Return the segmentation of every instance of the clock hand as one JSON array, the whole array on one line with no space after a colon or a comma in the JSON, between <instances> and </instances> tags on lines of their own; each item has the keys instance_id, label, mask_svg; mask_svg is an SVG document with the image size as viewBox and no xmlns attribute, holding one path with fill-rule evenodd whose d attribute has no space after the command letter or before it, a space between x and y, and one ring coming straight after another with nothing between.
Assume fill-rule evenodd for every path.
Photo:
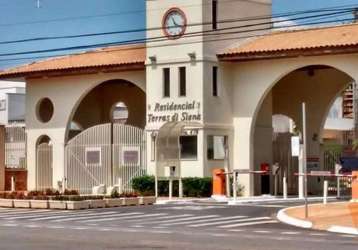
<instances>
[{"instance_id":1,"label":"clock hand","mask_svg":"<svg viewBox=\"0 0 358 250\"><path fill-rule=\"evenodd\" d=\"M175 27L179 27L181 25L178 25L173 17L171 17L171 19Z\"/></svg>"}]
</instances>

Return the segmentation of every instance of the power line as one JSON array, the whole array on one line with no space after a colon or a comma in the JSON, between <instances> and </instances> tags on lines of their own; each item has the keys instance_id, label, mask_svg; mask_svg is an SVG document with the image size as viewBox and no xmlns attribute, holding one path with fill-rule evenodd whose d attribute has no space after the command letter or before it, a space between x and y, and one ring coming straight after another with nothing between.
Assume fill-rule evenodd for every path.
<instances>
[{"instance_id":1,"label":"power line","mask_svg":"<svg viewBox=\"0 0 358 250\"><path fill-rule=\"evenodd\" d=\"M15 26L19 25L36 24L42 23L57 22L86 19L95 18L126 15L132 14L143 13L154 11L166 10L166 8L159 8L146 10L145 8L142 10L134 10L118 12L111 13L98 15L92 15L82 16L72 17L62 18L43 20L29 22L25 22L11 23L0 24L0 28L2 26ZM211 5L211 3L206 3L202 4L195 4L183 5L182 7L186 8L205 5ZM242 0L221 0L220 2L224 4L240 1Z\"/></svg>"},{"instance_id":2,"label":"power line","mask_svg":"<svg viewBox=\"0 0 358 250\"><path fill-rule=\"evenodd\" d=\"M351 22L354 18L345 18L341 19L326 21L312 22L303 24L287 25L282 26L278 27L257 29L255 30L251 30L239 32L226 32L221 35L231 35L248 32L258 31L277 30L285 28L293 28L311 25L328 24L340 22L347 22L347 21ZM209 40L205 40L191 41L178 43L177 45L181 45L190 44L221 41L230 40L235 40L251 38L259 37L263 37L272 34L270 33L265 33L263 34L247 35L243 36L239 36L224 38L217 38ZM25 60L36 59L56 57L64 56L69 54L57 54L59 55L41 56L32 57L14 58L8 58L0 59L0 61L6 61ZM157 45L149 46L145 45L136 47L138 49L149 48L162 47L173 46L170 44L164 44L166 45L160 44L162 45ZM91 53L100 53L100 51L91 51ZM198 35L195 35L188 38L198 37ZM161 42L157 40L158 41L151 41L148 43L157 42ZM125 50L125 48L118 48L118 50ZM214 34L205 34L208 35L216 35ZM113 49L114 52L117 49ZM115 45L119 45L118 43ZM130 48L131 50L134 48Z\"/></svg>"},{"instance_id":3,"label":"power line","mask_svg":"<svg viewBox=\"0 0 358 250\"><path fill-rule=\"evenodd\" d=\"M156 37L147 38L141 39L135 39L124 41L120 41L107 43L103 43L88 45L73 46L69 47L59 48L53 49L37 50L20 52L6 53L0 54L0 57L7 56L44 53L63 51L94 48L115 45L123 44L142 43L150 41L154 41L167 38L164 36L158 36ZM219 29L215 30L208 30L193 32L188 33L183 36L185 37L189 37L192 35L200 35L210 33L217 35L221 35L216 32L221 31L249 28L259 26L268 25L272 25L276 23L283 23L287 20L280 20L278 21L273 21L261 23L248 24L239 26L233 26ZM347 11L324 14L315 15L303 17L299 17L291 19L293 21L302 20L317 17L325 17L340 14L347 13ZM235 31L235 33L250 32L250 30L245 30L243 31Z\"/></svg>"},{"instance_id":4,"label":"power line","mask_svg":"<svg viewBox=\"0 0 358 250\"><path fill-rule=\"evenodd\" d=\"M58 36L41 37L33 38L22 39L9 41L4 41L0 42L0 45L27 42L40 41L60 39L69 39L78 38L99 36L120 34L135 33L159 30L163 27L154 27L152 28L136 29L115 31L107 32L82 34L78 35ZM302 12L290 13L275 15L269 15L258 17L251 17L243 18L229 19L219 20L218 23L230 23L239 22L256 21L275 18L280 18L284 17L295 16L304 14L317 13L322 12L322 10L312 10L310 11ZM350 14L355 8L344 8L340 9L337 9L335 13L321 14L319 15L333 15L341 11L343 11L339 13L345 13ZM186 26L190 27L194 26L211 25L213 22L205 22L201 23L197 23L189 24ZM298 17L290 19L288 19L292 21L299 20L312 17L317 17L315 16L306 16L302 17ZM334 10L330 9L329 12L331 12ZM325 12L328 10L323 10ZM260 25L259 23L255 25Z\"/></svg>"}]
</instances>

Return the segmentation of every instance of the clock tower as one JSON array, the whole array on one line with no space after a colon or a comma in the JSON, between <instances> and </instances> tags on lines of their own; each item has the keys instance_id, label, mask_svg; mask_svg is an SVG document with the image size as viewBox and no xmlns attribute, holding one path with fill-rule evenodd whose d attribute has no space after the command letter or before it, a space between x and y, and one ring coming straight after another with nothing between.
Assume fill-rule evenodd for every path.
<instances>
[{"instance_id":1,"label":"clock tower","mask_svg":"<svg viewBox=\"0 0 358 250\"><path fill-rule=\"evenodd\" d=\"M147 52L146 65L147 119L146 128L148 132L148 141L152 139L152 143L147 143L149 150L148 155L155 156L155 136L159 128L167 122L176 121L192 122L200 124L202 128L189 131L183 134L182 147L182 158L183 158L181 171L183 176L196 176L201 177L211 175L211 168L222 164L222 162L208 160L208 146L213 141L208 136L215 135L222 136L229 147L232 142L232 119L230 98L226 98L230 93L230 82L225 79L230 77L229 73L224 73L216 56L221 50L242 40L233 31L240 31L235 26L245 25L251 22L241 20L247 17L271 15L271 0L242 0L238 1L226 0L146 0L146 6L147 40L146 44ZM149 170L154 169L155 159L148 159Z\"/></svg>"}]
</instances>

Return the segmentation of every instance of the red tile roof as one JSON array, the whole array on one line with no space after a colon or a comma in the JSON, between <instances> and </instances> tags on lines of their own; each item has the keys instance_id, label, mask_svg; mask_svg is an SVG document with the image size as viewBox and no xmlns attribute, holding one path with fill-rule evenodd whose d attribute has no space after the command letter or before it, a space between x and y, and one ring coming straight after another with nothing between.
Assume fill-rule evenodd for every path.
<instances>
[{"instance_id":1,"label":"red tile roof","mask_svg":"<svg viewBox=\"0 0 358 250\"><path fill-rule=\"evenodd\" d=\"M358 48L358 24L348 24L350 25L345 25L326 27L276 32L271 33L254 39L249 40L236 47L229 49L223 53L218 55L219 58L224 59L246 60L259 59L308 55L323 54L339 52L340 53L357 52Z\"/></svg>"},{"instance_id":2,"label":"red tile roof","mask_svg":"<svg viewBox=\"0 0 358 250\"><path fill-rule=\"evenodd\" d=\"M0 71L0 78L24 77L35 76L41 76L49 74L65 74L70 72L74 73L89 72L93 72L103 70L115 70L137 68L144 68L144 64L146 57L146 50L144 45L138 44L139 45L120 46L104 48L77 54L54 58L36 62L2 71Z\"/></svg>"}]
</instances>

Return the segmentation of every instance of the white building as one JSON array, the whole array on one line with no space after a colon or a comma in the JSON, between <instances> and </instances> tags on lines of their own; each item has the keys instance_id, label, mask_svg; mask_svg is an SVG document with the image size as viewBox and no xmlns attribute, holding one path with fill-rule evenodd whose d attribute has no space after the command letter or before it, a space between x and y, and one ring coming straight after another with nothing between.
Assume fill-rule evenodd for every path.
<instances>
[{"instance_id":1,"label":"white building","mask_svg":"<svg viewBox=\"0 0 358 250\"><path fill-rule=\"evenodd\" d=\"M224 167L223 147L229 147L229 168L234 169L259 170L262 163L274 163L272 115L284 115L292 119L302 132L301 106L304 101L307 106L307 155L316 164L308 164L314 168L319 168L323 128L329 108L339 92L352 82L358 80L358 24L322 28L268 33L269 24L261 24L259 29L243 29L243 25L255 25L255 20L241 20L249 17L271 15L271 0L222 1L208 0L169 0L164 1L147 1L147 43L134 45L99 49L94 51L42 61L0 72L0 79L25 79L27 83L26 114L28 178L28 188L33 189L51 186L56 187L60 183L76 189L77 178L88 178L87 188L100 184L113 185L129 171L135 171L131 175L140 173L139 165L147 165L149 174L153 174L156 164L156 137L159 129L168 122L177 121L193 122L201 126L187 127L181 138L181 172L183 176L211 176L212 169ZM127 125L135 126L139 130L129 130L134 135L146 134L145 147L139 142L123 142L123 136L116 126L104 125L113 122L112 111L119 101L128 107ZM245 195L261 194L261 176L241 174L238 181L244 186ZM79 135L71 130L72 123L83 130ZM41 158L39 152L50 152L50 157ZM71 150L81 145L85 149L81 151ZM110 141L111 149L105 147ZM154 37L162 38L153 42Z\"/></svg>"},{"instance_id":2,"label":"white building","mask_svg":"<svg viewBox=\"0 0 358 250\"><path fill-rule=\"evenodd\" d=\"M20 82L0 81L0 124L7 126L9 125L24 126L25 122L25 82Z\"/></svg>"}]
</instances>

